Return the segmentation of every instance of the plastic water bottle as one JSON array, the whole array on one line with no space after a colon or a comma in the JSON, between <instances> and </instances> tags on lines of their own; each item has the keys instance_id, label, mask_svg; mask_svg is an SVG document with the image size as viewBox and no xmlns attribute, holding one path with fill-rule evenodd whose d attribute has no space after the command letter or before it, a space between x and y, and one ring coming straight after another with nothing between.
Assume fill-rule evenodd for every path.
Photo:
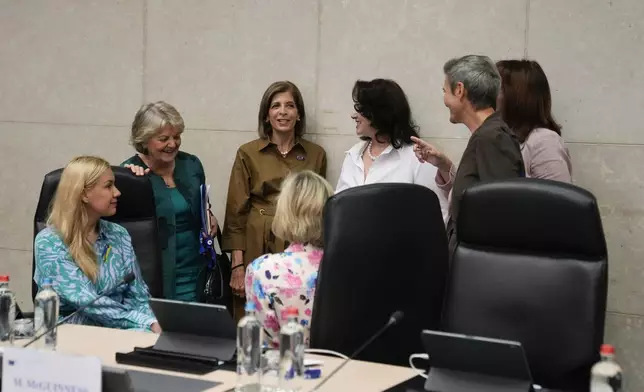
<instances>
[{"instance_id":1,"label":"plastic water bottle","mask_svg":"<svg viewBox=\"0 0 644 392\"><path fill-rule=\"evenodd\" d=\"M235 392L259 392L261 389L261 364L262 352L261 348L262 338L262 326L255 314L256 308L254 303L248 302L245 306L246 315L239 321L237 329L237 382Z\"/></svg>"},{"instance_id":2,"label":"plastic water bottle","mask_svg":"<svg viewBox=\"0 0 644 392\"><path fill-rule=\"evenodd\" d=\"M9 286L10 279L8 275L2 275L0 278L0 342L7 341L13 342L13 335L16 313L15 297Z\"/></svg>"},{"instance_id":3,"label":"plastic water bottle","mask_svg":"<svg viewBox=\"0 0 644 392\"><path fill-rule=\"evenodd\" d=\"M592 367L591 373L590 392L615 392L622 391L622 368L614 361L614 346L607 344L603 344L600 350L601 360Z\"/></svg>"},{"instance_id":4,"label":"plastic water bottle","mask_svg":"<svg viewBox=\"0 0 644 392\"><path fill-rule=\"evenodd\" d=\"M52 286L52 280L44 277L41 289L35 297L34 322L35 337L54 327L58 321L59 311L59 298ZM54 329L34 343L35 347L55 350L57 343L57 331L55 327Z\"/></svg>"},{"instance_id":5,"label":"plastic water bottle","mask_svg":"<svg viewBox=\"0 0 644 392\"><path fill-rule=\"evenodd\" d=\"M279 347L280 355L279 372L280 390L286 392L295 392L300 390L299 384L304 375L304 355L305 351L304 332L304 327L298 323L298 309L290 307L285 310L285 315L288 321L282 327L280 331Z\"/></svg>"}]
</instances>

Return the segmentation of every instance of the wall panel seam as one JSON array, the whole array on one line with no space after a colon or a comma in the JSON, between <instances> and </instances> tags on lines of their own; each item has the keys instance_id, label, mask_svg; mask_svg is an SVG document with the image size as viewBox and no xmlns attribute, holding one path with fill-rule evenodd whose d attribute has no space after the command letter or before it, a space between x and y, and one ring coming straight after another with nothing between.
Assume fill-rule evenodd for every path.
<instances>
[{"instance_id":1,"label":"wall panel seam","mask_svg":"<svg viewBox=\"0 0 644 392\"><path fill-rule=\"evenodd\" d=\"M147 92L146 91L147 87L146 85L147 63L147 47L148 41L147 37L148 31L148 4L147 0L143 0L142 35L142 56L141 79L141 105L145 104Z\"/></svg>"},{"instance_id":2,"label":"wall panel seam","mask_svg":"<svg viewBox=\"0 0 644 392\"><path fill-rule=\"evenodd\" d=\"M526 0L525 17L525 21L524 44L524 58L528 59L529 48L528 50L529 44L530 21L530 16L531 0Z\"/></svg>"}]
</instances>

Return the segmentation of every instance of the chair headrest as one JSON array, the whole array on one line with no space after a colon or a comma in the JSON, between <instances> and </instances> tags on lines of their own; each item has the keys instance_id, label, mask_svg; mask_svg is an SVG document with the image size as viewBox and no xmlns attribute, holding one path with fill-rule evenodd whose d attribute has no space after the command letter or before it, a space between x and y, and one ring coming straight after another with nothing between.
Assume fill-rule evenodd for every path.
<instances>
[{"instance_id":1,"label":"chair headrest","mask_svg":"<svg viewBox=\"0 0 644 392\"><path fill-rule=\"evenodd\" d=\"M327 201L324 211L324 238L325 256L340 252L344 254L351 253L353 248L367 246L370 250L355 250L361 252L375 252L374 257L380 254L383 249L398 249L402 246L412 249L421 249L446 242L445 227L437 195L429 189L420 185L401 183L379 183L350 188L334 195Z\"/></svg>"},{"instance_id":2,"label":"chair headrest","mask_svg":"<svg viewBox=\"0 0 644 392\"><path fill-rule=\"evenodd\" d=\"M406 227L396 227L395 225L410 226L409 221L415 222L420 221L425 233L437 227L444 232L444 226L439 202L436 194L426 187L414 184L398 183L376 183L350 188L332 196L327 202L325 209L325 227L330 229L329 234L333 235L336 228L329 225L341 225L342 232L354 235L374 231L378 232L391 231L395 235L403 235L402 233L408 231ZM347 225L355 227L357 232L346 230ZM381 227L380 225L383 221L394 227ZM413 232L417 229L416 225L412 225L408 229ZM328 215L329 210L334 210L333 216ZM375 223L376 227L364 227Z\"/></svg>"},{"instance_id":3,"label":"chair headrest","mask_svg":"<svg viewBox=\"0 0 644 392\"><path fill-rule=\"evenodd\" d=\"M590 192L573 185L555 181L525 178L478 184L466 189L461 200L457 222L457 237L459 242L474 246L491 247L510 251L514 249L530 252L542 252L584 256L591 259L601 259L606 257L607 252L601 220L596 199Z\"/></svg>"},{"instance_id":4,"label":"chair headrest","mask_svg":"<svg viewBox=\"0 0 644 392\"><path fill-rule=\"evenodd\" d=\"M153 191L148 176L138 177L132 174L129 169L116 166L111 166L115 176L115 184L121 193L121 195L118 199L117 213L108 220L119 222L137 220L156 216L155 205L149 201L153 199ZM45 222L47 219L51 202L58 186L63 168L52 171L45 175L35 215L35 222Z\"/></svg>"}]
</instances>

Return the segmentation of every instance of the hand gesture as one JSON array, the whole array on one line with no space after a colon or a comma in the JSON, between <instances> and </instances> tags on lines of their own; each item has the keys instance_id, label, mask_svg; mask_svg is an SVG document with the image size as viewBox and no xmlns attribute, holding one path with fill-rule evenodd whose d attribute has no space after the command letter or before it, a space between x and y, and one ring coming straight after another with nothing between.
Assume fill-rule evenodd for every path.
<instances>
[{"instance_id":1,"label":"hand gesture","mask_svg":"<svg viewBox=\"0 0 644 392\"><path fill-rule=\"evenodd\" d=\"M420 162L428 162L442 171L449 172L452 163L450 159L431 144L419 138L412 136L411 139L414 144L413 150Z\"/></svg>"}]
</instances>

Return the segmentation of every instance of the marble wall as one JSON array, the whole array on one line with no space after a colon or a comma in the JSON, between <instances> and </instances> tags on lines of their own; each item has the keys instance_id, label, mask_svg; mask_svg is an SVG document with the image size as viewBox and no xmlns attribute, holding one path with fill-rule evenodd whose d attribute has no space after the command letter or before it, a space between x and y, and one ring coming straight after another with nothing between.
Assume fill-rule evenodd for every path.
<instances>
[{"instance_id":1,"label":"marble wall","mask_svg":"<svg viewBox=\"0 0 644 392\"><path fill-rule=\"evenodd\" d=\"M103 0L61 0L54 2L30 0L0 0L0 165L0 269L11 274L21 306L31 308L29 285L32 255L32 220L43 175L79 154L97 154L117 163L134 153L127 143L129 125L140 104L152 100L165 100L175 105L185 117L184 150L200 155L212 185L216 216L222 217L229 171L237 146L255 137L257 105L265 86L278 79L290 79L301 88L308 108L309 137L325 147L329 155L329 178L335 183L345 150L355 142L354 126L349 117L352 110L351 87L356 78L386 77L396 79L407 92L423 136L458 159L469 135L464 127L451 125L442 102L442 64L450 57L471 53L487 54L494 59L528 57L539 60L551 80L556 118L560 121L573 159L575 183L594 192L601 205L610 256L610 280L606 340L617 345L619 358L625 367L628 390L644 389L644 284L644 241L644 130L636 114L644 108L644 3L640 0L397 0Z\"/></svg>"}]
</instances>

